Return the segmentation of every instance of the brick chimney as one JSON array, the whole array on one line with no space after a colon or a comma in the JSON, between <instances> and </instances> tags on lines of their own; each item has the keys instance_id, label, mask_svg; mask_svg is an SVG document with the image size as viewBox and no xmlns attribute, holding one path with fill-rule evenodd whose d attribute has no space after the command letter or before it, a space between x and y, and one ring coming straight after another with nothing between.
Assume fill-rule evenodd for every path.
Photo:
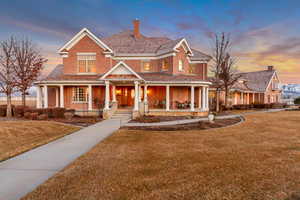
<instances>
[{"instance_id":1,"label":"brick chimney","mask_svg":"<svg viewBox=\"0 0 300 200\"><path fill-rule=\"evenodd\" d=\"M133 24L134 28L133 33L135 38L140 38L140 32L139 28L140 22L138 19L134 19L136 20L133 20Z\"/></svg>"},{"instance_id":2,"label":"brick chimney","mask_svg":"<svg viewBox=\"0 0 300 200\"><path fill-rule=\"evenodd\" d=\"M274 67L272 66L267 66L267 70L269 71L273 71L274 69Z\"/></svg>"}]
</instances>

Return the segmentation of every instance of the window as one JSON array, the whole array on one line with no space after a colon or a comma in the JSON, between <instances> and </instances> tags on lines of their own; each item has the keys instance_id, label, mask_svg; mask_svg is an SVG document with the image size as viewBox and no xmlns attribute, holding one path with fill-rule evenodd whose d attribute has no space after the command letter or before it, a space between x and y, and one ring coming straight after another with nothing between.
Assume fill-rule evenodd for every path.
<instances>
[{"instance_id":1,"label":"window","mask_svg":"<svg viewBox=\"0 0 300 200\"><path fill-rule=\"evenodd\" d=\"M168 67L169 68L167 60L163 60L162 63L162 68L161 66L162 71L168 71Z\"/></svg>"},{"instance_id":2,"label":"window","mask_svg":"<svg viewBox=\"0 0 300 200\"><path fill-rule=\"evenodd\" d=\"M96 55L77 55L78 65L78 72L81 73L96 73Z\"/></svg>"},{"instance_id":3,"label":"window","mask_svg":"<svg viewBox=\"0 0 300 200\"><path fill-rule=\"evenodd\" d=\"M196 72L196 66L192 64L190 64L189 67L188 73L193 74L197 73Z\"/></svg>"},{"instance_id":4,"label":"window","mask_svg":"<svg viewBox=\"0 0 300 200\"><path fill-rule=\"evenodd\" d=\"M150 71L150 62L148 61L143 61L142 63L143 71Z\"/></svg>"},{"instance_id":5,"label":"window","mask_svg":"<svg viewBox=\"0 0 300 200\"><path fill-rule=\"evenodd\" d=\"M178 65L178 69L179 71L183 71L183 64L182 60L179 60Z\"/></svg>"},{"instance_id":6,"label":"window","mask_svg":"<svg viewBox=\"0 0 300 200\"><path fill-rule=\"evenodd\" d=\"M74 87L73 90L73 94L72 101L75 102L84 103L82 102L87 102L88 96L87 92L87 88L79 87Z\"/></svg>"}]
</instances>

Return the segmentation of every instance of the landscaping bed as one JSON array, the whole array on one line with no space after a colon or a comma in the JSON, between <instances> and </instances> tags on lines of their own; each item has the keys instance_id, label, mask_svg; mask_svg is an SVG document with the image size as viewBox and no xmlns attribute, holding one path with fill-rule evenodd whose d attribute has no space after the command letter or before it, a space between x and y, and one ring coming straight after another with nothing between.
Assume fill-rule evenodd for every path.
<instances>
[{"instance_id":1,"label":"landscaping bed","mask_svg":"<svg viewBox=\"0 0 300 200\"><path fill-rule=\"evenodd\" d=\"M216 120L212 123L208 121L201 121L192 123L184 124L173 125L155 126L126 126L121 128L121 129L128 130L140 130L159 131L170 131L189 130L204 130L214 128L219 128L229 126L240 122L241 120L240 116L235 118L227 119L218 119Z\"/></svg>"},{"instance_id":2,"label":"landscaping bed","mask_svg":"<svg viewBox=\"0 0 300 200\"><path fill-rule=\"evenodd\" d=\"M149 115L151 116L142 116L137 118L130 121L128 122L131 123L153 123L169 121L183 120L188 119L193 119L198 118L200 117L188 116L153 116Z\"/></svg>"},{"instance_id":3,"label":"landscaping bed","mask_svg":"<svg viewBox=\"0 0 300 200\"><path fill-rule=\"evenodd\" d=\"M72 119L58 118L47 119L50 121L54 121L63 123L68 124L79 126L86 127L94 124L99 122L103 120L102 118L98 117L79 116L74 116Z\"/></svg>"}]
</instances>

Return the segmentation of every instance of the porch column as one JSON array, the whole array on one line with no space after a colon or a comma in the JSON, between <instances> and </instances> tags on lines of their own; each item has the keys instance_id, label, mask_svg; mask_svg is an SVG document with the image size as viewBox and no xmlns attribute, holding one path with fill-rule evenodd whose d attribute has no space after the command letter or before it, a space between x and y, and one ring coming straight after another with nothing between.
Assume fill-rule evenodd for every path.
<instances>
[{"instance_id":1,"label":"porch column","mask_svg":"<svg viewBox=\"0 0 300 200\"><path fill-rule=\"evenodd\" d=\"M206 95L205 93L206 97L205 100L206 98L206 107L205 108L207 112L209 109L209 89L210 88L206 87Z\"/></svg>"},{"instance_id":2,"label":"porch column","mask_svg":"<svg viewBox=\"0 0 300 200\"><path fill-rule=\"evenodd\" d=\"M46 85L44 85L44 108L48 108L48 86Z\"/></svg>"},{"instance_id":3,"label":"porch column","mask_svg":"<svg viewBox=\"0 0 300 200\"><path fill-rule=\"evenodd\" d=\"M110 92L109 83L110 85L109 81L105 81L105 104L104 108L105 110L109 110L109 106L110 96Z\"/></svg>"},{"instance_id":4,"label":"porch column","mask_svg":"<svg viewBox=\"0 0 300 200\"><path fill-rule=\"evenodd\" d=\"M60 107L63 108L64 106L64 86L62 85L60 85Z\"/></svg>"},{"instance_id":5,"label":"porch column","mask_svg":"<svg viewBox=\"0 0 300 200\"><path fill-rule=\"evenodd\" d=\"M139 86L139 90L138 97L138 101L141 102L142 100L142 94L141 96L142 92L142 88L140 84Z\"/></svg>"},{"instance_id":6,"label":"porch column","mask_svg":"<svg viewBox=\"0 0 300 200\"><path fill-rule=\"evenodd\" d=\"M92 111L92 97L93 99L92 90L92 85L88 85L88 110L91 111Z\"/></svg>"},{"instance_id":7,"label":"porch column","mask_svg":"<svg viewBox=\"0 0 300 200\"><path fill-rule=\"evenodd\" d=\"M249 96L250 93L248 91L247 96L247 104L250 104L250 94Z\"/></svg>"},{"instance_id":8,"label":"porch column","mask_svg":"<svg viewBox=\"0 0 300 200\"><path fill-rule=\"evenodd\" d=\"M237 93L235 91L234 96L234 103L236 106L237 102Z\"/></svg>"},{"instance_id":9,"label":"porch column","mask_svg":"<svg viewBox=\"0 0 300 200\"><path fill-rule=\"evenodd\" d=\"M116 87L114 84L112 87L112 92L113 100L111 101L116 102Z\"/></svg>"},{"instance_id":10,"label":"porch column","mask_svg":"<svg viewBox=\"0 0 300 200\"><path fill-rule=\"evenodd\" d=\"M166 85L166 110L169 111L170 107L170 86L168 85Z\"/></svg>"},{"instance_id":11,"label":"porch column","mask_svg":"<svg viewBox=\"0 0 300 200\"><path fill-rule=\"evenodd\" d=\"M205 109L205 100L206 102L205 97L205 88L206 87L202 86L201 91L202 95L201 93L202 101L201 99L202 104L201 109L203 112Z\"/></svg>"},{"instance_id":12,"label":"porch column","mask_svg":"<svg viewBox=\"0 0 300 200\"><path fill-rule=\"evenodd\" d=\"M135 86L135 90L134 105L134 111L138 111L138 104L139 104L138 100L139 90L138 92L139 88L138 81L136 81L134 82Z\"/></svg>"},{"instance_id":13,"label":"porch column","mask_svg":"<svg viewBox=\"0 0 300 200\"><path fill-rule=\"evenodd\" d=\"M196 110L194 108L194 86L191 86L191 111L192 111Z\"/></svg>"},{"instance_id":14,"label":"porch column","mask_svg":"<svg viewBox=\"0 0 300 200\"><path fill-rule=\"evenodd\" d=\"M144 103L147 103L147 87L149 86L145 85L144 86Z\"/></svg>"},{"instance_id":15,"label":"porch column","mask_svg":"<svg viewBox=\"0 0 300 200\"><path fill-rule=\"evenodd\" d=\"M241 94L241 104L244 104L244 95L242 91Z\"/></svg>"},{"instance_id":16,"label":"porch column","mask_svg":"<svg viewBox=\"0 0 300 200\"><path fill-rule=\"evenodd\" d=\"M199 97L198 102L198 107L200 111L202 107L202 102L201 97L202 99L201 90L202 92L201 87L199 87L198 89L199 93L198 91L199 94L198 99Z\"/></svg>"},{"instance_id":17,"label":"porch column","mask_svg":"<svg viewBox=\"0 0 300 200\"><path fill-rule=\"evenodd\" d=\"M59 90L57 86L55 89L55 91L56 103L55 107L59 107Z\"/></svg>"},{"instance_id":18,"label":"porch column","mask_svg":"<svg viewBox=\"0 0 300 200\"><path fill-rule=\"evenodd\" d=\"M41 96L41 88L39 85L36 87L37 93L36 102L36 106L37 108L41 108L42 107L42 103L41 99L42 101Z\"/></svg>"},{"instance_id":19,"label":"porch column","mask_svg":"<svg viewBox=\"0 0 300 200\"><path fill-rule=\"evenodd\" d=\"M253 105L255 101L255 93L253 93L252 100Z\"/></svg>"}]
</instances>

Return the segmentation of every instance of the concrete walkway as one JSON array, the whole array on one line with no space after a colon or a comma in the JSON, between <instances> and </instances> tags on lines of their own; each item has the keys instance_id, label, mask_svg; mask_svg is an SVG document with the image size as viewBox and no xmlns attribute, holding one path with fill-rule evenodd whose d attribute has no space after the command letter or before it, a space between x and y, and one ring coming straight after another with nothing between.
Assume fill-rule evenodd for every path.
<instances>
[{"instance_id":1,"label":"concrete walkway","mask_svg":"<svg viewBox=\"0 0 300 200\"><path fill-rule=\"evenodd\" d=\"M77 158L91 149L95 145L120 128L120 120L116 119L114 120L106 120L93 125L74 133L42 146L0 163L0 200L16 200L20 198L35 189L39 185L46 181L50 177L65 167Z\"/></svg>"}]
</instances>

